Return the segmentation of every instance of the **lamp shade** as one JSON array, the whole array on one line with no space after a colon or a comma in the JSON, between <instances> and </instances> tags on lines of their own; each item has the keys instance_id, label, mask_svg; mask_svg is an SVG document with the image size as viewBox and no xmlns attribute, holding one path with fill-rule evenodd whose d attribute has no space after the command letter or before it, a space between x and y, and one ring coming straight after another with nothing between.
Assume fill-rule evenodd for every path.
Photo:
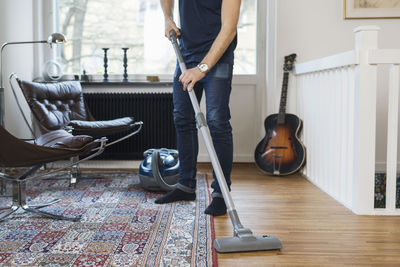
<instances>
[{"instance_id":1,"label":"lamp shade","mask_svg":"<svg viewBox=\"0 0 400 267\"><path fill-rule=\"evenodd\" d=\"M48 37L47 42L47 43L51 44L56 43L65 43L66 41L66 39L64 35L60 33L53 33Z\"/></svg>"}]
</instances>

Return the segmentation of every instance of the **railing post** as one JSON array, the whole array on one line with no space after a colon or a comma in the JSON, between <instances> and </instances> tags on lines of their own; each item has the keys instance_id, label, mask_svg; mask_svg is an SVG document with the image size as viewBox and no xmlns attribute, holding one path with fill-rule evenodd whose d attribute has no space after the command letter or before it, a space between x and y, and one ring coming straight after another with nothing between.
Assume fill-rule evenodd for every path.
<instances>
[{"instance_id":1,"label":"railing post","mask_svg":"<svg viewBox=\"0 0 400 267\"><path fill-rule=\"evenodd\" d=\"M359 55L359 64L355 69L355 86L354 119L354 160L353 193L352 210L357 214L372 214L374 207L375 154L376 132L376 105L377 83L377 65L368 65L368 50L378 48L378 35L379 27L375 26L360 26L355 29L355 48Z\"/></svg>"}]
</instances>

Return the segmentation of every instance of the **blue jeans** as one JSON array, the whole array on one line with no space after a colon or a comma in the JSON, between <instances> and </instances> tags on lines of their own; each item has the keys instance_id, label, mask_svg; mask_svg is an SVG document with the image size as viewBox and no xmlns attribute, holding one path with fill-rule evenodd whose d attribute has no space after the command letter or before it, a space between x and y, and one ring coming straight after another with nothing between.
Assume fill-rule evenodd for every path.
<instances>
[{"instance_id":1,"label":"blue jeans","mask_svg":"<svg viewBox=\"0 0 400 267\"><path fill-rule=\"evenodd\" d=\"M217 63L204 78L195 84L194 90L198 100L200 102L203 91L205 91L206 103L206 119L211 135L214 147L229 189L231 184L230 175L232 167L233 155L232 127L229 121L230 117L229 100L231 91L232 75L233 65L226 63ZM174 121L177 133L177 142L180 162L179 179L180 189L189 192L193 192L196 187L197 158L198 154L198 134L192 106L188 92L183 90L183 86L178 80L181 73L178 65L174 75L173 91L174 117ZM213 171L214 180L211 185L215 194L222 193L217 181L215 173ZM187 64L188 70L198 64Z\"/></svg>"}]
</instances>

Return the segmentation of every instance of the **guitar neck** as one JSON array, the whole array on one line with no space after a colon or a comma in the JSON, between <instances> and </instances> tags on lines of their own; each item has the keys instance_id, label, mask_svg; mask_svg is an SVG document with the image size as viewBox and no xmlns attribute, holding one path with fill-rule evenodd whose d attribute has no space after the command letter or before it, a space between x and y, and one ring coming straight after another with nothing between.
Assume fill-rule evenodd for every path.
<instances>
[{"instance_id":1,"label":"guitar neck","mask_svg":"<svg viewBox=\"0 0 400 267\"><path fill-rule=\"evenodd\" d=\"M278 119L278 123L282 124L283 122L284 124L284 119L286 112L287 96L288 86L288 82L289 72L285 70L283 78L281 95L279 111Z\"/></svg>"}]
</instances>

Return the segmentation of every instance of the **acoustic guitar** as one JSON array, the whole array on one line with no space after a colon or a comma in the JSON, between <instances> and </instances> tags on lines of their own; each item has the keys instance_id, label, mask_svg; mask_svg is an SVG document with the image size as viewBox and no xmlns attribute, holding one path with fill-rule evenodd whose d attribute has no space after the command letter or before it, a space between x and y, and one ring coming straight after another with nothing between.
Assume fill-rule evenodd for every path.
<instances>
[{"instance_id":1,"label":"acoustic guitar","mask_svg":"<svg viewBox=\"0 0 400 267\"><path fill-rule=\"evenodd\" d=\"M286 108L288 85L289 73L293 68L293 64L297 54L292 54L285 57L283 68L284 72L280 102L279 113L270 115L266 118L264 124L266 135L258 144L255 150L255 160L256 164L260 169L268 174L275 175L288 175L297 172L305 163L305 148L299 138L302 127L302 121L297 115L286 113Z\"/></svg>"}]
</instances>

